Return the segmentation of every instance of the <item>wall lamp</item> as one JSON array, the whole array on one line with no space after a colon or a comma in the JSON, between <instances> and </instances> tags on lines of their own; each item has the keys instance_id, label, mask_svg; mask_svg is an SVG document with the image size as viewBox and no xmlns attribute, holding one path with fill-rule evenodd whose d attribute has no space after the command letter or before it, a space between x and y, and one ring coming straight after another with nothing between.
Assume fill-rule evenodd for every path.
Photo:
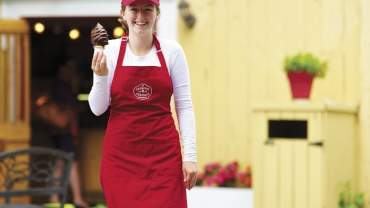
<instances>
[{"instance_id":1,"label":"wall lamp","mask_svg":"<svg viewBox=\"0 0 370 208\"><path fill-rule=\"evenodd\" d=\"M190 4L185 0L180 0L178 7L179 9L180 15L183 20L185 24L188 28L192 28L195 24L196 23L196 19L192 12L190 8Z\"/></svg>"}]
</instances>

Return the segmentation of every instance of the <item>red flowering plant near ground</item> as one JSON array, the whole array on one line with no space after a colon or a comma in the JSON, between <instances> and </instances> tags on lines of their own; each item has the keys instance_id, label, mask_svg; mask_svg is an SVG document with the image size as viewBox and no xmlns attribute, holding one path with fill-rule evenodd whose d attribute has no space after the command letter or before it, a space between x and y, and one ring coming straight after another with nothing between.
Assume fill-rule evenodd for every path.
<instances>
[{"instance_id":1,"label":"red flowering plant near ground","mask_svg":"<svg viewBox=\"0 0 370 208\"><path fill-rule=\"evenodd\" d=\"M236 160L230 163L223 166L219 163L210 163L205 165L203 172L200 172L198 175L197 185L200 186L228 187L239 187L252 188L252 176L251 167L247 166L243 171L239 171L239 164Z\"/></svg>"}]
</instances>

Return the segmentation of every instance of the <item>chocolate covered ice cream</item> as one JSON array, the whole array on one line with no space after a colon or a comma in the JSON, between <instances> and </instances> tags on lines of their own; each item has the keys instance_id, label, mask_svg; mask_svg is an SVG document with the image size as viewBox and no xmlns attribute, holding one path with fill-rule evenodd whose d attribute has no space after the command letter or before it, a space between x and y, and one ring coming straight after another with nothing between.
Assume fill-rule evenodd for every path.
<instances>
[{"instance_id":1,"label":"chocolate covered ice cream","mask_svg":"<svg viewBox=\"0 0 370 208\"><path fill-rule=\"evenodd\" d=\"M100 23L97 23L95 27L91 30L91 42L94 47L103 47L108 44L108 34L106 30L104 28Z\"/></svg>"}]
</instances>

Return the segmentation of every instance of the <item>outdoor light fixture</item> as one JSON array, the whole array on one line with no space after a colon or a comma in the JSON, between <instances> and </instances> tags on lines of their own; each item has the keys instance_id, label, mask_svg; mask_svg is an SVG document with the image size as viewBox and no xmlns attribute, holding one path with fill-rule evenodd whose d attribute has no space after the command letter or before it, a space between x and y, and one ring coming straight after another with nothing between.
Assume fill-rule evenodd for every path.
<instances>
[{"instance_id":1,"label":"outdoor light fixture","mask_svg":"<svg viewBox=\"0 0 370 208\"><path fill-rule=\"evenodd\" d=\"M77 99L77 100L82 101L88 101L88 98L89 94L78 94Z\"/></svg>"},{"instance_id":2,"label":"outdoor light fixture","mask_svg":"<svg viewBox=\"0 0 370 208\"><path fill-rule=\"evenodd\" d=\"M124 31L122 27L118 26L114 28L113 32L113 36L116 38L118 38L122 37L122 36L124 33Z\"/></svg>"},{"instance_id":3,"label":"outdoor light fixture","mask_svg":"<svg viewBox=\"0 0 370 208\"><path fill-rule=\"evenodd\" d=\"M179 4L178 6L181 18L183 19L185 24L188 28L192 28L195 24L196 23L196 19L192 12L190 8L190 4L185 0L180 0Z\"/></svg>"},{"instance_id":4,"label":"outdoor light fixture","mask_svg":"<svg viewBox=\"0 0 370 208\"><path fill-rule=\"evenodd\" d=\"M70 29L69 35L70 39L75 40L79 38L80 36L80 31L77 29L72 29L71 31Z\"/></svg>"},{"instance_id":5,"label":"outdoor light fixture","mask_svg":"<svg viewBox=\"0 0 370 208\"><path fill-rule=\"evenodd\" d=\"M45 29L45 28L44 24L43 24L39 22L38 22L34 24L34 31L39 34L43 33Z\"/></svg>"}]
</instances>

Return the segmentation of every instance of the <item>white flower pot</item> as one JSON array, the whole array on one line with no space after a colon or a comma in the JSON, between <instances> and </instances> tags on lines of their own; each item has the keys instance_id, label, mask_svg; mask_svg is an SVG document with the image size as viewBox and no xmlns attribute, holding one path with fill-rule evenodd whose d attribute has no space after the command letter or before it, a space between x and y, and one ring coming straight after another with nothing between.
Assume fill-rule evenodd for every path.
<instances>
[{"instance_id":1,"label":"white flower pot","mask_svg":"<svg viewBox=\"0 0 370 208\"><path fill-rule=\"evenodd\" d=\"M188 191L187 190L188 207L191 208L253 208L253 192L251 189L243 188L231 188L209 187L195 187Z\"/></svg>"}]
</instances>

